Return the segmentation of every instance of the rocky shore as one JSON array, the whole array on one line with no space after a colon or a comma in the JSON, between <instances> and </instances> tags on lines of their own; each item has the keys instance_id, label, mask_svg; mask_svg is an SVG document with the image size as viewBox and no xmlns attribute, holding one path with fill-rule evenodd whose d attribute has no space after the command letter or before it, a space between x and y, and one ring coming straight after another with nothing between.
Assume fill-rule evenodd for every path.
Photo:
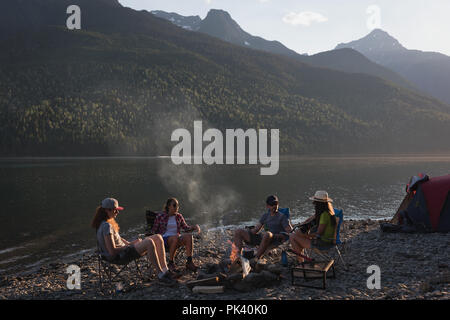
<instances>
[{"instance_id":1,"label":"rocky shore","mask_svg":"<svg viewBox=\"0 0 450 320\"><path fill-rule=\"evenodd\" d=\"M41 267L39 271L25 276L5 276L0 279L0 299L147 299L151 300L166 299L188 300L215 299L233 300L242 299L256 300L263 299L303 300L318 299L333 300L376 299L449 299L450 281L450 234L394 234L381 232L378 221L350 221L345 222L340 234L345 242L342 253L346 264L346 268L341 264L336 264L336 279L327 279L327 288L324 290L293 286L289 267L283 267L280 262L281 250L275 249L263 258L257 272L253 272L251 277L243 281L238 285L226 286L224 292L212 294L193 293L188 285L190 281L207 278L214 275L221 263L229 257L233 230L218 230L202 233L201 238L196 240L195 245L194 261L201 267L197 273L185 273L179 280L177 287L167 287L159 283L143 258L144 280L135 281L134 275L127 275L121 290L114 288L99 289L97 258L93 252L84 254L81 259L67 262L57 261ZM68 290L66 268L72 264L78 265L81 269L81 289ZM373 265L379 266L381 273L381 289L368 289L367 280L371 275L366 269ZM290 267L298 264L293 253L288 253L288 260ZM181 254L178 260L180 268L184 267L184 260Z\"/></svg>"}]
</instances>

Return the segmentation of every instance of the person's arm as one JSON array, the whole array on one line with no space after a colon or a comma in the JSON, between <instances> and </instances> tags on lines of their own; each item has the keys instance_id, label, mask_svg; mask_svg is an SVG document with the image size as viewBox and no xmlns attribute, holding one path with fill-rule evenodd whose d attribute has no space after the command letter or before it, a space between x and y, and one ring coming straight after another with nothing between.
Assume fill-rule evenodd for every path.
<instances>
[{"instance_id":1,"label":"person's arm","mask_svg":"<svg viewBox=\"0 0 450 320\"><path fill-rule=\"evenodd\" d=\"M261 229L263 226L263 224L259 223L254 227L255 228L250 229L250 233L251 232L254 234L258 233Z\"/></svg>"},{"instance_id":2,"label":"person's arm","mask_svg":"<svg viewBox=\"0 0 450 320\"><path fill-rule=\"evenodd\" d=\"M178 213L178 218L180 222L180 227L183 231L188 232L190 232L196 230L196 226L189 226L186 222L182 214Z\"/></svg>"},{"instance_id":3,"label":"person's arm","mask_svg":"<svg viewBox=\"0 0 450 320\"><path fill-rule=\"evenodd\" d=\"M326 226L326 224L319 224L319 226L316 233L315 233L311 235L315 238L317 238L321 237L325 230Z\"/></svg>"},{"instance_id":4,"label":"person's arm","mask_svg":"<svg viewBox=\"0 0 450 320\"><path fill-rule=\"evenodd\" d=\"M109 234L104 236L105 245L108 252L111 256L114 256L119 253L122 249L123 248L117 247L116 247L112 234Z\"/></svg>"},{"instance_id":5,"label":"person's arm","mask_svg":"<svg viewBox=\"0 0 450 320\"><path fill-rule=\"evenodd\" d=\"M181 213L178 213L180 218L180 228L187 232L191 232L195 231L198 233L202 232L201 231L200 227L198 224L191 226L187 225L187 224L184 218Z\"/></svg>"},{"instance_id":6,"label":"person's arm","mask_svg":"<svg viewBox=\"0 0 450 320\"><path fill-rule=\"evenodd\" d=\"M315 215L314 215L310 217L306 220L299 225L302 225L306 224L314 220L315 219Z\"/></svg>"},{"instance_id":7,"label":"person's arm","mask_svg":"<svg viewBox=\"0 0 450 320\"><path fill-rule=\"evenodd\" d=\"M129 246L127 245L133 245L143 240L139 238L135 240L130 242L125 239L121 237L121 239L125 244L125 245Z\"/></svg>"},{"instance_id":8,"label":"person's arm","mask_svg":"<svg viewBox=\"0 0 450 320\"><path fill-rule=\"evenodd\" d=\"M293 228L290 222L288 222L288 224L285 228L286 233L291 233L293 230Z\"/></svg>"}]
</instances>

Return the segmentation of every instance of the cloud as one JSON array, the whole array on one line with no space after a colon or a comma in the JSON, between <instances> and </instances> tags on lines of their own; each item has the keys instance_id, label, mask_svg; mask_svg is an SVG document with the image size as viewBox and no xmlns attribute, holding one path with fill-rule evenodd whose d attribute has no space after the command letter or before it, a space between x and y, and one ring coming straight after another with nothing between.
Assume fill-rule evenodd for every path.
<instances>
[{"instance_id":1,"label":"cloud","mask_svg":"<svg viewBox=\"0 0 450 320\"><path fill-rule=\"evenodd\" d=\"M296 12L291 12L285 15L282 20L286 23L289 24L296 26L298 25L309 26L313 23L316 22L316 23L320 23L328 21L328 18L319 13L308 11L302 11L304 12L294 13Z\"/></svg>"},{"instance_id":2,"label":"cloud","mask_svg":"<svg viewBox=\"0 0 450 320\"><path fill-rule=\"evenodd\" d=\"M205 0L206 5L207 4L211 4L212 0Z\"/></svg>"}]
</instances>

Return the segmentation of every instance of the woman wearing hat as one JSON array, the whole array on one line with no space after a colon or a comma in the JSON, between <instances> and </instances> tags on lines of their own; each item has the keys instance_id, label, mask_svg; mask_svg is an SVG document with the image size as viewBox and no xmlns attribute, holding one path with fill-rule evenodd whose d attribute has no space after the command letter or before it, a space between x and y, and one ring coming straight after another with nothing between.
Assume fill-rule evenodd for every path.
<instances>
[{"instance_id":1,"label":"woman wearing hat","mask_svg":"<svg viewBox=\"0 0 450 320\"><path fill-rule=\"evenodd\" d=\"M304 222L307 223L312 222L316 227L315 231L309 234L300 230L298 230L290 235L290 242L294 251L302 255L304 248L310 248L327 249L334 245L336 237L336 227L337 223L332 204L332 200L326 191L317 191L314 196L309 198L313 202L315 210L315 215ZM299 261L302 262L303 258L299 257Z\"/></svg>"},{"instance_id":2,"label":"woman wearing hat","mask_svg":"<svg viewBox=\"0 0 450 320\"><path fill-rule=\"evenodd\" d=\"M113 198L107 198L102 201L101 206L97 207L95 215L91 225L97 232L97 239L100 252L105 259L116 264L127 264L133 260L137 259L146 254L148 259L156 268L158 273L158 277L161 282L169 284L175 284L174 275L167 269L164 243L161 235L153 235L144 239L138 239L132 242L128 242L119 235L119 226L115 219L119 212L123 210L123 207L120 207L117 200Z\"/></svg>"}]
</instances>

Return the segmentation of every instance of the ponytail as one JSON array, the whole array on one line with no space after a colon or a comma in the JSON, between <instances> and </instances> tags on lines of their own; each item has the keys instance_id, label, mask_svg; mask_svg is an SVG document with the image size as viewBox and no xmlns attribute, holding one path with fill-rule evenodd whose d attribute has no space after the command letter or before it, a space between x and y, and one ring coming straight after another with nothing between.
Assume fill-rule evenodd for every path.
<instances>
[{"instance_id":1,"label":"ponytail","mask_svg":"<svg viewBox=\"0 0 450 320\"><path fill-rule=\"evenodd\" d=\"M114 218L108 219L108 216L106 210L100 206L96 208L96 211L93 219L91 223L91 225L94 229L98 230L98 229L103 221L106 221L112 225L116 232L119 232L119 226L117 222L116 222Z\"/></svg>"}]
</instances>

